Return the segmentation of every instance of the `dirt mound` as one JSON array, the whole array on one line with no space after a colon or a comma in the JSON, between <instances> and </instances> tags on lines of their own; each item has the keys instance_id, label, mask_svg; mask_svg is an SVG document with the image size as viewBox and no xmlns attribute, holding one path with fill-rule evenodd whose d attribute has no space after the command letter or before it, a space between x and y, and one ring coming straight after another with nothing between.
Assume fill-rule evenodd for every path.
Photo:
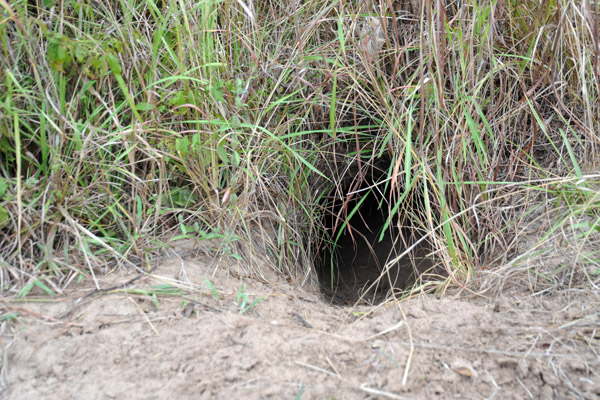
<instances>
[{"instance_id":1,"label":"dirt mound","mask_svg":"<svg viewBox=\"0 0 600 400\"><path fill-rule=\"evenodd\" d=\"M319 295L274 278L272 282L259 282L207 259L192 261L171 259L129 286L90 295L94 289L72 289L61 298L49 301L3 302L4 311L19 313L17 319L3 326L5 397L11 399L52 398L74 399L139 398L393 398L597 398L600 394L600 335L598 331L600 304L587 292L559 292L543 297L510 292L496 299L422 296L404 302L371 307L342 308L330 305ZM100 287L114 287L136 276L121 272L101 279Z\"/></svg>"}]
</instances>

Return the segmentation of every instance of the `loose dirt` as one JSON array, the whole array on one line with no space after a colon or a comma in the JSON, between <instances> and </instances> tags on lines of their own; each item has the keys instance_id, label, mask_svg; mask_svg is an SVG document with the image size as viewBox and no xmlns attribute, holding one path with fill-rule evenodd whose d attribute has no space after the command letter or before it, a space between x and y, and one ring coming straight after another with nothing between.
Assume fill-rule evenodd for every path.
<instances>
[{"instance_id":1,"label":"loose dirt","mask_svg":"<svg viewBox=\"0 0 600 400\"><path fill-rule=\"evenodd\" d=\"M297 287L274 275L264 282L245 276L241 269L208 258L182 259L175 257L123 288L93 294L96 287L74 284L56 299L2 302L3 312L18 313L18 318L2 322L3 365L2 370L3 397L10 399L56 398L65 399L256 398L339 399L387 398L398 399L494 398L498 399L555 398L597 398L600 394L600 305L596 297L585 291L568 290L533 296L522 290L505 288L500 297L488 298L457 291L440 298L433 295L420 295L403 302L374 306L342 307L329 304L315 289ZM120 270L99 279L100 288L116 287L138 276L133 272ZM176 293L174 286L186 289Z\"/></svg>"}]
</instances>

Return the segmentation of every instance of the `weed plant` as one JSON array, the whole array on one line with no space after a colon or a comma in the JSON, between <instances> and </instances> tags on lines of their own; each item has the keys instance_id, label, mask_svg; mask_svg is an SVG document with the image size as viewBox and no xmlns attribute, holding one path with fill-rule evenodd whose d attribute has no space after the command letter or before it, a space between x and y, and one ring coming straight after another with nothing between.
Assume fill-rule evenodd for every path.
<instances>
[{"instance_id":1,"label":"weed plant","mask_svg":"<svg viewBox=\"0 0 600 400\"><path fill-rule=\"evenodd\" d=\"M312 277L321 246L335 245L335 233L323 229L323 218L339 218L339 225L353 225L346 215L330 215L334 200L348 201L371 170L386 160L383 175L367 189L382 193L390 224L398 219L427 235L435 258L454 284L462 285L479 271L495 264L509 265L519 249L524 225L544 220L549 233L559 233L577 248L577 265L583 265L587 284L598 284L599 179L600 73L599 2L567 0L368 1L132 0L106 1L0 0L0 291L6 295L34 286L55 294L72 282L121 266L142 269L172 236L220 240L220 254L246 259L258 251L269 253L274 268L301 283ZM567 283L550 273L538 282L542 287ZM539 242L533 249L542 253L550 242ZM261 274L259 266L250 263L250 272Z\"/></svg>"}]
</instances>

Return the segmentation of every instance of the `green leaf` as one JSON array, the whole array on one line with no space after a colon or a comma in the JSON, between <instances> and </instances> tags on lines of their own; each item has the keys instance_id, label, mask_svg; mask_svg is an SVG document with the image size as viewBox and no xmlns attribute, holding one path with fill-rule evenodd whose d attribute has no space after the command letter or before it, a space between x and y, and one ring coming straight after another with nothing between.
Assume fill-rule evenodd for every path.
<instances>
[{"instance_id":1,"label":"green leaf","mask_svg":"<svg viewBox=\"0 0 600 400\"><path fill-rule=\"evenodd\" d=\"M6 192L8 186L5 178L0 178L0 197L4 196L4 195Z\"/></svg>"},{"instance_id":2,"label":"green leaf","mask_svg":"<svg viewBox=\"0 0 600 400\"><path fill-rule=\"evenodd\" d=\"M144 112L153 110L154 107L153 104L145 102L140 103L136 104L136 107L135 107L137 111Z\"/></svg>"},{"instance_id":3,"label":"green leaf","mask_svg":"<svg viewBox=\"0 0 600 400\"><path fill-rule=\"evenodd\" d=\"M213 294L217 301L221 300L216 289L214 285L209 280L205 278L204 280L211 290Z\"/></svg>"},{"instance_id":4,"label":"green leaf","mask_svg":"<svg viewBox=\"0 0 600 400\"><path fill-rule=\"evenodd\" d=\"M6 208L1 205L0 206L0 228L4 226L8 223L9 219L9 215L7 210L6 209Z\"/></svg>"},{"instance_id":5,"label":"green leaf","mask_svg":"<svg viewBox=\"0 0 600 400\"><path fill-rule=\"evenodd\" d=\"M29 283L21 289L17 295L17 297L22 298L23 298L28 295L34 286L34 283Z\"/></svg>"},{"instance_id":6,"label":"green leaf","mask_svg":"<svg viewBox=\"0 0 600 400\"><path fill-rule=\"evenodd\" d=\"M136 195L137 215L137 222L138 226L141 225L141 222L143 218L143 204L140 194Z\"/></svg>"},{"instance_id":7,"label":"green leaf","mask_svg":"<svg viewBox=\"0 0 600 400\"><path fill-rule=\"evenodd\" d=\"M16 320L16 318L20 315L16 312L12 312L14 313L11 313L0 316L0 322L2 322L6 320Z\"/></svg>"},{"instance_id":8,"label":"green leaf","mask_svg":"<svg viewBox=\"0 0 600 400\"><path fill-rule=\"evenodd\" d=\"M341 13L340 13L337 24L338 32L338 39L340 43L340 48L342 49L342 53L345 54L345 40L343 28L344 26L343 14Z\"/></svg>"},{"instance_id":9,"label":"green leaf","mask_svg":"<svg viewBox=\"0 0 600 400\"><path fill-rule=\"evenodd\" d=\"M264 297L262 296L252 302L251 304L245 307L243 307L245 304L245 302L243 303L239 314L242 314L251 309L255 306L261 301L264 300Z\"/></svg>"},{"instance_id":10,"label":"green leaf","mask_svg":"<svg viewBox=\"0 0 600 400\"><path fill-rule=\"evenodd\" d=\"M210 87L209 88L209 89L213 97L217 102L221 102L224 101L224 94L223 90L224 82L218 82Z\"/></svg>"},{"instance_id":11,"label":"green leaf","mask_svg":"<svg viewBox=\"0 0 600 400\"><path fill-rule=\"evenodd\" d=\"M226 141L222 140L218 143L217 150L217 152L222 161L228 164L229 164L229 157L227 153L227 150L225 146L225 142Z\"/></svg>"},{"instance_id":12,"label":"green leaf","mask_svg":"<svg viewBox=\"0 0 600 400\"><path fill-rule=\"evenodd\" d=\"M110 68L114 75L116 75L120 76L122 73L122 68L120 62L117 57L112 54L108 53L106 56L107 61Z\"/></svg>"},{"instance_id":13,"label":"green leaf","mask_svg":"<svg viewBox=\"0 0 600 400\"><path fill-rule=\"evenodd\" d=\"M47 55L50 66L53 71L65 72L63 67L70 64L73 60L71 45L71 43L69 39L61 35L57 35L48 40Z\"/></svg>"},{"instance_id":14,"label":"green leaf","mask_svg":"<svg viewBox=\"0 0 600 400\"><path fill-rule=\"evenodd\" d=\"M36 280L33 282L35 286L36 286L43 290L48 296L53 296L54 294L54 292L49 288L40 280Z\"/></svg>"},{"instance_id":15,"label":"green leaf","mask_svg":"<svg viewBox=\"0 0 600 400\"><path fill-rule=\"evenodd\" d=\"M574 152L565 132L561 129L559 129L559 131L561 135L566 148L570 159L573 165L575 172L575 173L578 178L582 178L583 176L581 169L577 160L577 157Z\"/></svg>"}]
</instances>

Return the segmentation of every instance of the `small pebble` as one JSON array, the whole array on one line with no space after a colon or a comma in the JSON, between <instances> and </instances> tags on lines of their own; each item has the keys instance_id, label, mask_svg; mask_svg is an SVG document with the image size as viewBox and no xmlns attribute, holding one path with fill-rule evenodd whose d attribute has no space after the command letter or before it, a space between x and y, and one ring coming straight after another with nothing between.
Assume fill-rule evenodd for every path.
<instances>
[{"instance_id":1,"label":"small pebble","mask_svg":"<svg viewBox=\"0 0 600 400\"><path fill-rule=\"evenodd\" d=\"M560 380L552 373L548 371L543 371L542 374L542 378L544 382L554 388L558 387L560 384Z\"/></svg>"},{"instance_id":2,"label":"small pebble","mask_svg":"<svg viewBox=\"0 0 600 400\"><path fill-rule=\"evenodd\" d=\"M550 399L554 398L554 392L553 388L549 385L545 385L540 388L540 399Z\"/></svg>"},{"instance_id":3,"label":"small pebble","mask_svg":"<svg viewBox=\"0 0 600 400\"><path fill-rule=\"evenodd\" d=\"M527 360L525 359L520 359L516 367L517 374L520 379L524 379L528 376L529 370L529 364Z\"/></svg>"}]
</instances>

